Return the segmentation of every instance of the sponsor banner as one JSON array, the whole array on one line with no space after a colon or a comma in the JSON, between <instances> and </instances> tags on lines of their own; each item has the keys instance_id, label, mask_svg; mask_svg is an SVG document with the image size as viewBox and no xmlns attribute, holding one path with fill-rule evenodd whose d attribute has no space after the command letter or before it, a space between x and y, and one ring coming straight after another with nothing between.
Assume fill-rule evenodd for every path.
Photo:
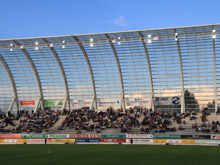
<instances>
[{"instance_id":1,"label":"sponsor banner","mask_svg":"<svg viewBox=\"0 0 220 165\"><path fill-rule=\"evenodd\" d=\"M143 138L152 139L153 138L153 134L126 134L126 138L130 139L128 138L141 139L145 139Z\"/></svg>"},{"instance_id":2,"label":"sponsor banner","mask_svg":"<svg viewBox=\"0 0 220 165\"><path fill-rule=\"evenodd\" d=\"M100 138L100 134L89 134L89 138Z\"/></svg>"},{"instance_id":3,"label":"sponsor banner","mask_svg":"<svg viewBox=\"0 0 220 165\"><path fill-rule=\"evenodd\" d=\"M27 143L28 139L16 139L16 143L18 144L21 143L19 144Z\"/></svg>"},{"instance_id":4,"label":"sponsor banner","mask_svg":"<svg viewBox=\"0 0 220 165\"><path fill-rule=\"evenodd\" d=\"M89 134L70 134L70 138L89 138Z\"/></svg>"},{"instance_id":5,"label":"sponsor banner","mask_svg":"<svg viewBox=\"0 0 220 165\"><path fill-rule=\"evenodd\" d=\"M16 139L5 139L5 144L16 144ZM17 138L17 140L18 140L18 139Z\"/></svg>"},{"instance_id":6,"label":"sponsor banner","mask_svg":"<svg viewBox=\"0 0 220 165\"><path fill-rule=\"evenodd\" d=\"M0 139L0 143L5 143L5 139Z\"/></svg>"},{"instance_id":7,"label":"sponsor banner","mask_svg":"<svg viewBox=\"0 0 220 165\"><path fill-rule=\"evenodd\" d=\"M112 107L110 106L115 107L119 107L120 105L120 99L97 99L97 103L98 107Z\"/></svg>"},{"instance_id":8,"label":"sponsor banner","mask_svg":"<svg viewBox=\"0 0 220 165\"><path fill-rule=\"evenodd\" d=\"M22 138L27 139L41 139L48 138L48 135L42 134L24 134L23 133Z\"/></svg>"},{"instance_id":9,"label":"sponsor banner","mask_svg":"<svg viewBox=\"0 0 220 165\"><path fill-rule=\"evenodd\" d=\"M126 102L125 100L127 106L139 106L150 107L150 102L148 98L141 97L138 97L134 98L126 98Z\"/></svg>"},{"instance_id":10,"label":"sponsor banner","mask_svg":"<svg viewBox=\"0 0 220 165\"><path fill-rule=\"evenodd\" d=\"M105 134L101 135L100 134L100 138L110 138L108 139L114 138L118 138L116 139L122 138L126 138L126 135L118 135L114 134L110 135L112 134L108 135L103 135Z\"/></svg>"},{"instance_id":11,"label":"sponsor banner","mask_svg":"<svg viewBox=\"0 0 220 165\"><path fill-rule=\"evenodd\" d=\"M75 143L75 139L47 139L47 143Z\"/></svg>"},{"instance_id":12,"label":"sponsor banner","mask_svg":"<svg viewBox=\"0 0 220 165\"><path fill-rule=\"evenodd\" d=\"M126 139L126 143L131 143L131 139Z\"/></svg>"},{"instance_id":13,"label":"sponsor banner","mask_svg":"<svg viewBox=\"0 0 220 165\"><path fill-rule=\"evenodd\" d=\"M158 105L180 105L181 104L180 101L180 97L176 96L172 96L174 97L155 97L155 104Z\"/></svg>"},{"instance_id":14,"label":"sponsor banner","mask_svg":"<svg viewBox=\"0 0 220 165\"><path fill-rule=\"evenodd\" d=\"M220 140L196 140L196 143L199 144L220 144Z\"/></svg>"},{"instance_id":15,"label":"sponsor banner","mask_svg":"<svg viewBox=\"0 0 220 165\"><path fill-rule=\"evenodd\" d=\"M153 139L131 139L133 140L133 144L152 144L153 143Z\"/></svg>"},{"instance_id":16,"label":"sponsor banner","mask_svg":"<svg viewBox=\"0 0 220 165\"><path fill-rule=\"evenodd\" d=\"M20 106L27 106L30 107L28 106L33 107L35 106L35 100L22 100L24 101L20 101Z\"/></svg>"},{"instance_id":17,"label":"sponsor banner","mask_svg":"<svg viewBox=\"0 0 220 165\"><path fill-rule=\"evenodd\" d=\"M13 139L22 138L22 135L20 134L2 134L1 136L0 134L0 139Z\"/></svg>"},{"instance_id":18,"label":"sponsor banner","mask_svg":"<svg viewBox=\"0 0 220 165\"><path fill-rule=\"evenodd\" d=\"M63 102L65 101L61 100L44 100L44 106L47 107L62 107L63 106Z\"/></svg>"},{"instance_id":19,"label":"sponsor banner","mask_svg":"<svg viewBox=\"0 0 220 165\"><path fill-rule=\"evenodd\" d=\"M50 134L49 133L48 138L70 138L70 135L68 134Z\"/></svg>"},{"instance_id":20,"label":"sponsor banner","mask_svg":"<svg viewBox=\"0 0 220 165\"><path fill-rule=\"evenodd\" d=\"M75 139L76 143L96 143L100 142L100 139L76 139L76 141Z\"/></svg>"},{"instance_id":21,"label":"sponsor banner","mask_svg":"<svg viewBox=\"0 0 220 165\"><path fill-rule=\"evenodd\" d=\"M92 102L92 100L90 99L74 99L70 100L71 103L71 107L74 108L89 107L91 106Z\"/></svg>"},{"instance_id":22,"label":"sponsor banner","mask_svg":"<svg viewBox=\"0 0 220 165\"><path fill-rule=\"evenodd\" d=\"M196 140L194 139L181 139L181 143L184 144L196 144Z\"/></svg>"},{"instance_id":23,"label":"sponsor banner","mask_svg":"<svg viewBox=\"0 0 220 165\"><path fill-rule=\"evenodd\" d=\"M27 144L45 144L45 139L27 139ZM25 138L24 140L26 140Z\"/></svg>"},{"instance_id":24,"label":"sponsor banner","mask_svg":"<svg viewBox=\"0 0 220 165\"><path fill-rule=\"evenodd\" d=\"M100 142L109 143L126 143L126 139L100 139Z\"/></svg>"},{"instance_id":25,"label":"sponsor banner","mask_svg":"<svg viewBox=\"0 0 220 165\"><path fill-rule=\"evenodd\" d=\"M181 138L184 139L210 139L211 138L210 135L181 135Z\"/></svg>"},{"instance_id":26,"label":"sponsor banner","mask_svg":"<svg viewBox=\"0 0 220 165\"><path fill-rule=\"evenodd\" d=\"M167 143L172 144L181 144L181 140L175 139L167 139Z\"/></svg>"},{"instance_id":27,"label":"sponsor banner","mask_svg":"<svg viewBox=\"0 0 220 165\"><path fill-rule=\"evenodd\" d=\"M220 139L220 135L211 135L211 139Z\"/></svg>"},{"instance_id":28,"label":"sponsor banner","mask_svg":"<svg viewBox=\"0 0 220 165\"><path fill-rule=\"evenodd\" d=\"M167 139L153 139L153 143L167 143Z\"/></svg>"},{"instance_id":29,"label":"sponsor banner","mask_svg":"<svg viewBox=\"0 0 220 165\"><path fill-rule=\"evenodd\" d=\"M178 135L172 134L154 134L153 137L155 139L181 139L181 135L176 134Z\"/></svg>"}]
</instances>

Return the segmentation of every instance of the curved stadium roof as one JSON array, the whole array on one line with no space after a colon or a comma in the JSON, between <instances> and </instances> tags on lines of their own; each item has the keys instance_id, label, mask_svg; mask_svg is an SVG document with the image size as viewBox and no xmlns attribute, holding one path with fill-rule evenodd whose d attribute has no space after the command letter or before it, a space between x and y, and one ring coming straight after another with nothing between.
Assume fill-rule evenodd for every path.
<instances>
[{"instance_id":1,"label":"curved stadium roof","mask_svg":"<svg viewBox=\"0 0 220 165\"><path fill-rule=\"evenodd\" d=\"M169 110L194 110L209 106L209 110L217 110L220 97L219 92L220 88L220 24L146 30L91 34L33 38L0 40L0 109L7 111L7 110L27 108L34 109L49 107L65 108L74 107L87 107L100 109L111 106L117 108L135 106L141 106L154 109Z\"/></svg>"}]
</instances>

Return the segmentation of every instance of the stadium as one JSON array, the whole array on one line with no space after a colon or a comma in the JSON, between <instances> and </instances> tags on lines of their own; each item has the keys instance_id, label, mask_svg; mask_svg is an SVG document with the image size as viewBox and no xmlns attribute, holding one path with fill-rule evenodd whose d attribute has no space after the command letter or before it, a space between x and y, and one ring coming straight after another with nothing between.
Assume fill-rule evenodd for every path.
<instances>
[{"instance_id":1,"label":"stadium","mask_svg":"<svg viewBox=\"0 0 220 165\"><path fill-rule=\"evenodd\" d=\"M0 120L0 159L3 163L16 164L21 164L24 159L26 163L38 164L42 162L47 163L70 163L74 161L79 164L126 164L143 163L147 161L158 164L174 162L179 164L192 163L208 164L212 159L212 164L218 164L217 156L220 143L219 127L220 79L220 24L207 25L143 30L61 36L9 39L0 40ZM186 161L182 156L198 158ZM210 151L209 158L205 160L200 157L206 158L206 151ZM163 160L157 160L157 155L162 156ZM72 144L61 146L55 144ZM190 151L190 155L185 152ZM84 156L88 158L84 160Z\"/></svg>"}]
</instances>

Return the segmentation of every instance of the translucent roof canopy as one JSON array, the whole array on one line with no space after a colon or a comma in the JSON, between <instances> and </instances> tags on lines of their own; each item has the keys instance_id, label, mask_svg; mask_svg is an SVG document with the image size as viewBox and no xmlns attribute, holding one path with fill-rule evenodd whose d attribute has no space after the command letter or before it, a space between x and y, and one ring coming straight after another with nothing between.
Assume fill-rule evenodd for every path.
<instances>
[{"instance_id":1,"label":"translucent roof canopy","mask_svg":"<svg viewBox=\"0 0 220 165\"><path fill-rule=\"evenodd\" d=\"M212 111L217 111L220 100L220 24L146 30L91 34L61 36L15 39L0 40L0 65L1 69L0 74L0 110L32 109L59 108L75 108L88 107L91 109L105 109L109 107L120 108L127 108L137 106L159 110L171 111L175 110L183 112L187 110L198 110L207 107Z\"/></svg>"}]
</instances>

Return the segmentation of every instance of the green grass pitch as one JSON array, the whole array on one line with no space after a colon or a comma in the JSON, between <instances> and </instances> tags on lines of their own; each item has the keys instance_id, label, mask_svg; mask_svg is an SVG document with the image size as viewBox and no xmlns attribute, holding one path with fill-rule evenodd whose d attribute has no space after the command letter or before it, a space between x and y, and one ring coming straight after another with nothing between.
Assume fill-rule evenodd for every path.
<instances>
[{"instance_id":1,"label":"green grass pitch","mask_svg":"<svg viewBox=\"0 0 220 165\"><path fill-rule=\"evenodd\" d=\"M179 165L220 165L220 147L214 146L163 146L155 145L157 146L149 145L87 145L77 145L0 145L0 161L1 165L67 165L140 165L138 164L145 165L145 164L152 165L172 165L170 164Z\"/></svg>"}]
</instances>

